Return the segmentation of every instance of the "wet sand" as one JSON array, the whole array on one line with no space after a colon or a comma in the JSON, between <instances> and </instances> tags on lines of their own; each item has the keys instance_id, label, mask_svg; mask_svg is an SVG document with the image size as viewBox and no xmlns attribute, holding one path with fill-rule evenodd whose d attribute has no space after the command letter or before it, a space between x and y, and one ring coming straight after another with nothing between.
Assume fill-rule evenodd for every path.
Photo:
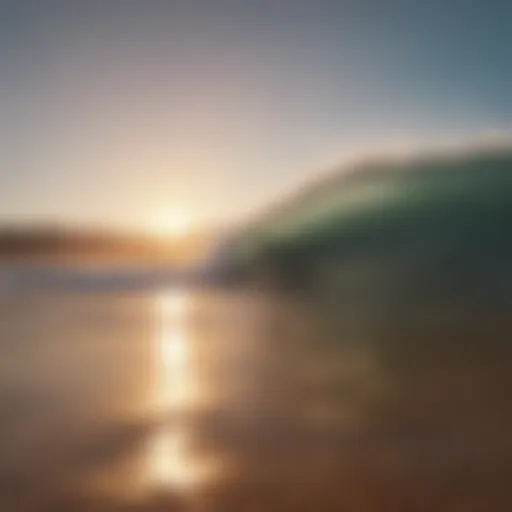
<instances>
[{"instance_id":1,"label":"wet sand","mask_svg":"<svg viewBox=\"0 0 512 512\"><path fill-rule=\"evenodd\" d=\"M468 331L462 345L432 344L433 332L389 330L380 337L366 329L350 327L334 304L242 293L203 294L172 290L155 295L75 294L26 294L1 297L0 336L3 351L0 363L0 509L11 511L178 511L182 510L229 511L480 511L509 510L507 481L512 471L511 420L507 405L511 363L506 348L499 343L488 344L485 350L475 350L470 337L480 340L491 332L480 318ZM398 338L415 335L412 351Z\"/></svg>"}]
</instances>

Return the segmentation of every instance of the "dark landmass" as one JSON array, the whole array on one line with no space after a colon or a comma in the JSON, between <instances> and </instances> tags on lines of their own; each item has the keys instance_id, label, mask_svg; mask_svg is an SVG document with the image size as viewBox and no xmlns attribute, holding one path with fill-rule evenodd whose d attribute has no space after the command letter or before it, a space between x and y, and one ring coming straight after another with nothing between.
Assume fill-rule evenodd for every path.
<instances>
[{"instance_id":1,"label":"dark landmass","mask_svg":"<svg viewBox=\"0 0 512 512\"><path fill-rule=\"evenodd\" d=\"M174 240L167 240L147 235L121 233L90 229L75 230L52 227L17 227L5 226L0 228L0 262L41 262L74 263L131 263L138 264L178 263L193 258L202 251L206 238L203 234L196 233Z\"/></svg>"}]
</instances>

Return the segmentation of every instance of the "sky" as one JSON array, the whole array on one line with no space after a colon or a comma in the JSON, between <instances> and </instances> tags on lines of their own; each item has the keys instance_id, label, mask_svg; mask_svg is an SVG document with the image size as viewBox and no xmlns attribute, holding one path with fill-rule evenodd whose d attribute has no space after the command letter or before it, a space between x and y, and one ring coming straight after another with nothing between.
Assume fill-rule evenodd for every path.
<instances>
[{"instance_id":1,"label":"sky","mask_svg":"<svg viewBox=\"0 0 512 512\"><path fill-rule=\"evenodd\" d=\"M56 222L141 230L150 229L156 218L183 216L198 224L219 222L249 214L302 177L340 160L354 151L367 151L404 140L426 140L512 131L512 4L503 1L441 0L279 0L85 0L0 0L0 222Z\"/></svg>"}]
</instances>

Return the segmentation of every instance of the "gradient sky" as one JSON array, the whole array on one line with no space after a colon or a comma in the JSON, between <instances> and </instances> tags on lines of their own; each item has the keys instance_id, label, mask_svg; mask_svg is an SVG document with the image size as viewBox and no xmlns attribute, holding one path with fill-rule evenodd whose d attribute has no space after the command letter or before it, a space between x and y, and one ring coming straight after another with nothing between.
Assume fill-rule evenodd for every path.
<instances>
[{"instance_id":1,"label":"gradient sky","mask_svg":"<svg viewBox=\"0 0 512 512\"><path fill-rule=\"evenodd\" d=\"M359 148L370 148L387 140L440 138L512 129L512 5L505 1L409 0L235 0L229 1L79 0L0 1L0 219L4 221L20 220L65 221L141 229L163 212L183 212L199 222L235 217L263 203L298 178Z\"/></svg>"}]
</instances>

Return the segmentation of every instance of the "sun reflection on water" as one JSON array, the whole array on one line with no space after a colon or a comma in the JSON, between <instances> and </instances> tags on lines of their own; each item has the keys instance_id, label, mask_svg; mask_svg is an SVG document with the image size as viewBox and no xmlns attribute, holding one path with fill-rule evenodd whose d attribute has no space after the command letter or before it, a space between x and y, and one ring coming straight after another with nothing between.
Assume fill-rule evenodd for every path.
<instances>
[{"instance_id":1,"label":"sun reflection on water","mask_svg":"<svg viewBox=\"0 0 512 512\"><path fill-rule=\"evenodd\" d=\"M149 441L146 477L150 486L175 492L190 492L204 475L204 470L192 456L189 449L190 439L190 425L186 418L194 400L194 370L191 358L192 342L188 328L188 323L190 308L190 297L185 293L177 290L158 296L155 302L155 314L156 330L154 342L155 346L153 405L163 420Z\"/></svg>"}]
</instances>

